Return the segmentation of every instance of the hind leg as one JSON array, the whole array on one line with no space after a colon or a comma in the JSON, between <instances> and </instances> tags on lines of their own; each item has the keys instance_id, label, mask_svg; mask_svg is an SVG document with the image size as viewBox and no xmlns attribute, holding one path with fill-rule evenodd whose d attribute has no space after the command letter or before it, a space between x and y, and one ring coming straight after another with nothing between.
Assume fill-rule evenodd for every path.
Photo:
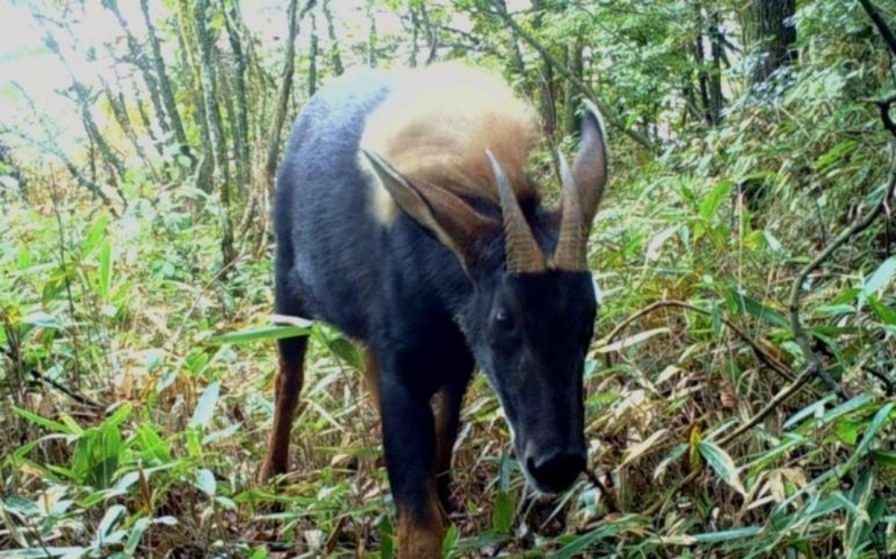
<instances>
[{"instance_id":1,"label":"hind leg","mask_svg":"<svg viewBox=\"0 0 896 559\"><path fill-rule=\"evenodd\" d=\"M274 416L265 461L259 473L259 481L264 482L275 476L286 473L289 465L289 452L290 434L304 380L304 360L309 339L305 336L278 340L279 366L275 382ZM280 246L275 266L275 304L276 312L283 315L310 318L304 295L308 293L306 287L293 272L293 264L289 247Z\"/></svg>"},{"instance_id":2,"label":"hind leg","mask_svg":"<svg viewBox=\"0 0 896 559\"><path fill-rule=\"evenodd\" d=\"M264 482L277 475L286 473L288 469L290 434L304 379L304 359L308 341L307 337L282 339L278 341L280 357L278 372L275 385L275 404L273 425L269 440L267 454L259 476L259 481Z\"/></svg>"}]
</instances>

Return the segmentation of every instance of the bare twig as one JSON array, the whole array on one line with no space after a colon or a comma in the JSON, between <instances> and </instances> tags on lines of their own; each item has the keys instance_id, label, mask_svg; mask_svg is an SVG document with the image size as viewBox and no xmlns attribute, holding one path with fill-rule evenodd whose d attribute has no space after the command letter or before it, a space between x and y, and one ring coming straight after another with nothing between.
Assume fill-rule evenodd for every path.
<instances>
[{"instance_id":1,"label":"bare twig","mask_svg":"<svg viewBox=\"0 0 896 559\"><path fill-rule=\"evenodd\" d=\"M819 357L813 349L809 336L802 323L800 316L800 302L803 285L810 274L829 258L839 248L854 236L868 228L880 214L886 210L896 188L896 138L891 144L891 161L888 184L879 203L863 218L855 222L830 243L820 254L801 270L792 285L790 300L790 320L794 338L800 346L807 361L826 385L842 399L847 400L849 396L824 368Z\"/></svg>"},{"instance_id":2,"label":"bare twig","mask_svg":"<svg viewBox=\"0 0 896 559\"><path fill-rule=\"evenodd\" d=\"M719 444L723 446L727 445L745 433L761 421L804 385L814 374L810 367L806 367L800 374L791 385L781 391L764 407L749 420L727 435L719 440Z\"/></svg>"},{"instance_id":3,"label":"bare twig","mask_svg":"<svg viewBox=\"0 0 896 559\"><path fill-rule=\"evenodd\" d=\"M726 446L744 434L760 422L800 389L816 373L811 365L804 369L794 381L786 388L782 390L764 407L746 422L718 441L719 446ZM652 516L660 512L684 486L694 481L702 471L702 469L696 469L675 484L657 501L642 513L645 516Z\"/></svg>"},{"instance_id":4,"label":"bare twig","mask_svg":"<svg viewBox=\"0 0 896 559\"><path fill-rule=\"evenodd\" d=\"M867 373L875 377L883 383L885 388L885 392L888 397L893 397L896 393L896 383L892 380L884 373L869 367L863 367L863 370Z\"/></svg>"},{"instance_id":5,"label":"bare twig","mask_svg":"<svg viewBox=\"0 0 896 559\"><path fill-rule=\"evenodd\" d=\"M891 28L887 24L878 10L870 0L858 0L876 27L893 55L896 55L896 36Z\"/></svg>"},{"instance_id":6,"label":"bare twig","mask_svg":"<svg viewBox=\"0 0 896 559\"><path fill-rule=\"evenodd\" d=\"M60 209L60 196L55 179L51 177L50 184L50 191L53 210L57 226L58 236L59 261L63 274L69 313L73 322L77 322L77 317L66 254L67 239ZM74 365L74 379L76 388L80 388L81 384L80 351L80 345L77 327L72 327L72 334Z\"/></svg>"},{"instance_id":7,"label":"bare twig","mask_svg":"<svg viewBox=\"0 0 896 559\"><path fill-rule=\"evenodd\" d=\"M226 276L227 273L240 262L242 257L238 256L218 270L214 276L205 283L198 294L194 299L192 304L187 313L183 315L183 321L174 335L169 337L168 341L164 347L167 350L172 351L175 343L181 339L184 330L189 323L189 320L204 296L214 284Z\"/></svg>"},{"instance_id":8,"label":"bare twig","mask_svg":"<svg viewBox=\"0 0 896 559\"><path fill-rule=\"evenodd\" d=\"M73 390L54 380L47 377L38 371L31 368L29 374L37 381L46 384L64 394L76 402L97 410L104 410L105 406L94 400L80 393Z\"/></svg>"},{"instance_id":9,"label":"bare twig","mask_svg":"<svg viewBox=\"0 0 896 559\"><path fill-rule=\"evenodd\" d=\"M728 319L720 316L721 321L749 345L759 360L764 363L781 376L791 382L794 377L794 373L789 367L763 348L761 344ZM618 324L605 338L607 342L611 341L633 322L659 309L670 307L681 308L708 316L712 316L711 312L691 304L677 300L662 300L641 309L628 317Z\"/></svg>"}]
</instances>

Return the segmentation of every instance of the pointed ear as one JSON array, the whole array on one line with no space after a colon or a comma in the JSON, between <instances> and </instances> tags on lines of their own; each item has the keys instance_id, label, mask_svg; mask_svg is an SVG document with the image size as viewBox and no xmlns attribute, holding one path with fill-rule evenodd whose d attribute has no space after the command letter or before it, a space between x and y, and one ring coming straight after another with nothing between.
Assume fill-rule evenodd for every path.
<instances>
[{"instance_id":1,"label":"pointed ear","mask_svg":"<svg viewBox=\"0 0 896 559\"><path fill-rule=\"evenodd\" d=\"M586 109L582 120L580 132L580 146L572 166L572 173L579 195L583 217L583 224L589 229L603 196L608 179L608 167L607 136L602 117L596 106L590 102L586 102Z\"/></svg>"},{"instance_id":2,"label":"pointed ear","mask_svg":"<svg viewBox=\"0 0 896 559\"><path fill-rule=\"evenodd\" d=\"M383 186L401 209L415 221L430 232L445 246L457 255L466 270L475 269L484 259L486 242L501 231L501 225L496 221L488 218L477 212L459 197L445 190L432 185L418 186L402 175L384 160L376 154L362 150Z\"/></svg>"}]
</instances>

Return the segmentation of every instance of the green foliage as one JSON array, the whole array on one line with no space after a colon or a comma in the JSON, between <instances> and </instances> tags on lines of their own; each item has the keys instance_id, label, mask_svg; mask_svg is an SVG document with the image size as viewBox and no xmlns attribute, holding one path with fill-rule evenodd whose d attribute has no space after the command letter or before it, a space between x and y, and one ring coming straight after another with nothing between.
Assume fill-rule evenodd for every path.
<instances>
[{"instance_id":1,"label":"green foliage","mask_svg":"<svg viewBox=\"0 0 896 559\"><path fill-rule=\"evenodd\" d=\"M454 466L456 505L443 547L444 557L838 557L880 559L896 552L894 356L896 352L896 256L883 220L856 236L802 284L801 321L822 364L850 396L843 401L814 379L779 400L809 360L791 324L790 291L797 274L841 231L879 202L887 184L888 140L874 106L864 101L893 93L892 64L858 3L827 0L800 3L795 22L800 59L763 84L750 84L748 45L740 45L742 2L539 2L539 11L508 2L509 14L556 59L569 62L576 40L582 43L583 79L629 131L641 132L660 147L655 155L611 129L612 186L592 233L590 256L603 297L598 333L586 366L586 424L593 474L562 496L543 498L527 494L498 402L482 377L473 380ZM79 174L93 165L94 180L121 192L122 204L98 201L75 176L64 181L43 164L15 165L29 175L29 191L0 190L0 422L0 557L248 556L396 557L396 533L374 411L360 382L361 354L351 342L325 325L272 316L266 181L235 187L228 207L216 191L205 190L194 156L212 158L202 134L194 13L187 2L152 3L158 36L175 56L166 61L190 147L188 155L150 124L135 127L150 152L143 158L116 127L102 131L135 163L120 177L87 152L71 155ZM363 15L334 22L347 67L374 58L398 66L410 59L409 29L441 59L458 58L500 70L545 113L544 97L549 92L556 116L580 107L578 92L507 26L493 1L356 2L357 13L379 17L375 42ZM308 335L311 348L291 459L297 470L275 488L254 483L271 421L276 339ZM260 176L283 51L236 16L246 54L251 177ZM237 66L229 56L222 3L209 3L206 22L218 49L214 59L225 137L235 134ZM725 105L721 121L709 123L687 95L715 71L723 83ZM713 13L722 19L730 65L695 59L694 40L711 41L705 27ZM534 157L534 170L551 197L553 144L570 153L577 141L562 125ZM305 19L299 39L294 109L305 101L310 24ZM235 261L221 268L222 210L230 207L237 226ZM137 121L139 109L156 119L142 85L115 83ZM120 51L116 70L141 75ZM318 74L326 81L335 70L321 59ZM58 17L62 7L52 2L39 8Z\"/></svg>"}]
</instances>

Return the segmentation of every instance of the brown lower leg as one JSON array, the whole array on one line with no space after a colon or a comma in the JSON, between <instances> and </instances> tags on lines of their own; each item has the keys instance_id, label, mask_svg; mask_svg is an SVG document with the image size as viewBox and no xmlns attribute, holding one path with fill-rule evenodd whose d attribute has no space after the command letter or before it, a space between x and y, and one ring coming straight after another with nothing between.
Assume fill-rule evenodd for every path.
<instances>
[{"instance_id":1,"label":"brown lower leg","mask_svg":"<svg viewBox=\"0 0 896 559\"><path fill-rule=\"evenodd\" d=\"M435 463L435 474L437 478L437 490L441 504L447 512L451 510L450 493L451 476L450 472L454 446L458 433L460 406L459 398L442 389L437 395L436 407L434 416L435 420L436 448Z\"/></svg>"},{"instance_id":2,"label":"brown lower leg","mask_svg":"<svg viewBox=\"0 0 896 559\"><path fill-rule=\"evenodd\" d=\"M267 455L259 476L259 481L264 482L277 475L283 474L288 470L290 434L293 421L303 383L303 360L288 359L281 356L279 369L275 386L275 405L273 425L269 440Z\"/></svg>"},{"instance_id":3,"label":"brown lower leg","mask_svg":"<svg viewBox=\"0 0 896 559\"><path fill-rule=\"evenodd\" d=\"M364 381L370 393L372 403L379 413L380 408L379 385L379 363L377 357L370 349L365 347L363 351L365 362L365 367L363 373Z\"/></svg>"},{"instance_id":4,"label":"brown lower leg","mask_svg":"<svg viewBox=\"0 0 896 559\"><path fill-rule=\"evenodd\" d=\"M445 533L446 520L434 488L430 492L426 518L415 520L410 513L399 508L398 513L398 524L399 550L398 559L438 559L442 557L442 546Z\"/></svg>"}]
</instances>

